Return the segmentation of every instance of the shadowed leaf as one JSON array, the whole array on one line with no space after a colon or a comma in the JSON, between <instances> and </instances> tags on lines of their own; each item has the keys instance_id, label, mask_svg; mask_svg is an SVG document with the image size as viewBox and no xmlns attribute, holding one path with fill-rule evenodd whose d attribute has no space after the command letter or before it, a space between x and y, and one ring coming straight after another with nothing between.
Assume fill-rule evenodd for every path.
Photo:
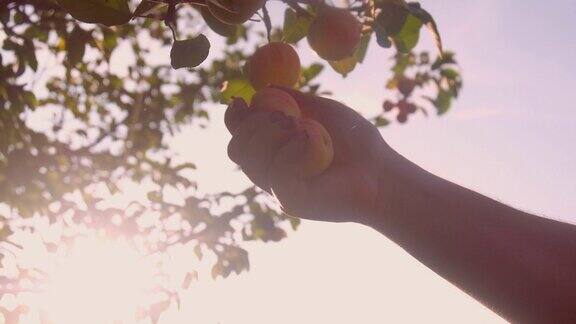
<instances>
[{"instance_id":1,"label":"shadowed leaf","mask_svg":"<svg viewBox=\"0 0 576 324\"><path fill-rule=\"evenodd\" d=\"M432 32L437 48L442 56L443 51L443 47L441 37L436 23L434 19L430 13L421 7L419 3L413 2L407 4L412 14L419 18L422 22Z\"/></svg>"},{"instance_id":2,"label":"shadowed leaf","mask_svg":"<svg viewBox=\"0 0 576 324\"><path fill-rule=\"evenodd\" d=\"M287 9L285 12L283 30L283 37L285 42L292 43L296 43L305 37L308 33L309 28L312 22L312 18L311 17L299 14L291 9Z\"/></svg>"},{"instance_id":3,"label":"shadowed leaf","mask_svg":"<svg viewBox=\"0 0 576 324\"><path fill-rule=\"evenodd\" d=\"M344 77L346 77L349 73L353 71L356 66L358 62L356 57L355 56L351 56L351 57L343 59L344 60L334 61L330 61L329 63L333 69Z\"/></svg>"},{"instance_id":4,"label":"shadowed leaf","mask_svg":"<svg viewBox=\"0 0 576 324\"><path fill-rule=\"evenodd\" d=\"M230 37L236 35L239 27L238 25L234 25L226 24L217 19L206 7L200 8L200 12L205 22L211 30L220 35L226 37Z\"/></svg>"},{"instance_id":5,"label":"shadowed leaf","mask_svg":"<svg viewBox=\"0 0 576 324\"><path fill-rule=\"evenodd\" d=\"M161 2L150 0L143 0L138 6L135 11L133 15L134 16L136 17L141 16L147 16L152 15L158 12L167 8L169 4Z\"/></svg>"},{"instance_id":6,"label":"shadowed leaf","mask_svg":"<svg viewBox=\"0 0 576 324\"><path fill-rule=\"evenodd\" d=\"M109 26L120 25L126 23L131 19L132 15L129 8L127 0L85 0L81 1L75 0L57 0L58 4L75 18L81 21L89 23L99 23Z\"/></svg>"},{"instance_id":7,"label":"shadowed leaf","mask_svg":"<svg viewBox=\"0 0 576 324\"><path fill-rule=\"evenodd\" d=\"M171 64L173 68L195 67L201 64L208 57L210 46L209 40L202 34L195 38L179 41L175 41L172 47L171 54Z\"/></svg>"}]
</instances>

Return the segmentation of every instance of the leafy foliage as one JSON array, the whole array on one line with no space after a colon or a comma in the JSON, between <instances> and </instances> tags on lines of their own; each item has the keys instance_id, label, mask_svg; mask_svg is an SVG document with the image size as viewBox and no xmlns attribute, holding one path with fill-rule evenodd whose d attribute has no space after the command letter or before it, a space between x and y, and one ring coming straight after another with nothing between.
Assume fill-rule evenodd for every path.
<instances>
[{"instance_id":1,"label":"leafy foliage","mask_svg":"<svg viewBox=\"0 0 576 324\"><path fill-rule=\"evenodd\" d=\"M20 264L19 256L26 247L16 240L17 233L28 232L40 236L49 253L55 253L53 247L73 244L75 238L85 229L112 237L127 237L134 242L146 242L139 247L151 254L161 254L177 245L187 246L200 258L207 253L216 256L211 275L216 278L249 269L248 254L242 243L248 241L278 241L284 238L288 227L297 228L298 220L283 215L264 192L252 187L238 193L199 194L194 181L195 165L176 155L169 147L169 139L183 128L210 121L210 105L227 102L233 97L250 98L255 92L242 70L254 44L261 44L267 39L281 39L294 44L305 38L319 1L288 1L282 28L266 24L266 35L257 30L259 22L236 25L223 24L205 8L206 0L183 1L71 0L0 0L0 131L0 255L3 267L10 264L19 271L9 276L0 271L0 292L17 295L26 290L18 284L25 279L41 287L44 277ZM409 114L425 110L425 105L432 105L439 115L445 113L463 85L453 55L445 52L432 61L427 53L413 54L422 24L429 26L442 50L438 29L432 17L418 5L401 1L367 0L351 2L350 9L363 25L363 38L353 57L328 64L345 77L364 61L372 37L383 48L395 46L394 65L387 87L398 100L385 102L383 113L372 118L378 127L388 126L387 111L398 109L397 120L404 122ZM321 62L303 68L299 89L311 93L326 93L315 80L325 68ZM149 191L145 199L137 199L123 206L110 206L110 199L122 193L127 184L139 184ZM227 48L206 63L211 40L197 31L206 26L224 39ZM157 319L160 312L167 307L164 301L142 312L141 316ZM67 228L56 238L42 237L45 222L55 228ZM17 323L19 314L27 312L24 306L12 310L0 309L8 320ZM150 54L172 46L170 58L160 62ZM159 220L152 224L143 224L142 220L153 215ZM270 21L267 11L263 11L264 21ZM175 220L180 226L170 226Z\"/></svg>"}]
</instances>

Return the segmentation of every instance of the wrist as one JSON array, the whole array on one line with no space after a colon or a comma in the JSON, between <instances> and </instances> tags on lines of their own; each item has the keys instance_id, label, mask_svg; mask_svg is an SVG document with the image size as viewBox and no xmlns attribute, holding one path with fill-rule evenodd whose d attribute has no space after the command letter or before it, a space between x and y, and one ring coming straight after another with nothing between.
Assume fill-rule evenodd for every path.
<instances>
[{"instance_id":1,"label":"wrist","mask_svg":"<svg viewBox=\"0 0 576 324\"><path fill-rule=\"evenodd\" d=\"M421 225L430 209L443 204L438 184L435 176L422 169L397 153L392 151L386 154L380 159L381 167L378 174L378 192L375 206L369 218L367 225L381 232L400 231L410 231L412 227Z\"/></svg>"}]
</instances>

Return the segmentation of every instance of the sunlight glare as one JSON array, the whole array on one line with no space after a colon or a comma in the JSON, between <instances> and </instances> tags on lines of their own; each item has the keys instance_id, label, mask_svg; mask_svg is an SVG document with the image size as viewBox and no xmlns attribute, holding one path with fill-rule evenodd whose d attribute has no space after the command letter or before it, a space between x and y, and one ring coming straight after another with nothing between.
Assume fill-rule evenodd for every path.
<instances>
[{"instance_id":1,"label":"sunlight glare","mask_svg":"<svg viewBox=\"0 0 576 324\"><path fill-rule=\"evenodd\" d=\"M60 324L95 323L108 323L119 321L126 323L132 323L138 308L148 304L152 294L154 279L154 266L148 262L138 252L123 241L92 238L78 239L68 254L50 276L50 281L43 299L44 308L52 321Z\"/></svg>"}]
</instances>

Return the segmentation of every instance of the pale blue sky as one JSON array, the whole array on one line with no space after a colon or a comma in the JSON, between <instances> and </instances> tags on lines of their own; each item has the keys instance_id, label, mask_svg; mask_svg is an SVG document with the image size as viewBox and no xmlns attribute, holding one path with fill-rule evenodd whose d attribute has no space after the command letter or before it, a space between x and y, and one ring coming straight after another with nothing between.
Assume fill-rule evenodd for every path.
<instances>
[{"instance_id":1,"label":"pale blue sky","mask_svg":"<svg viewBox=\"0 0 576 324\"><path fill-rule=\"evenodd\" d=\"M573 26L576 16L576 2L571 0L548 2L543 1L463 0L459 1L423 1L422 5L436 16L444 39L445 47L456 52L464 74L464 91L445 118L418 118L403 126L394 125L383 130L382 134L394 148L426 169L460 184L522 209L555 218L576 221L576 65L576 31ZM280 244L255 245L252 250L252 271L248 274L191 292L189 304L214 322L229 323L489 323L501 321L495 315L423 267L388 240L371 230L358 225L303 222L302 229ZM330 70L322 76L326 86L337 94L336 98L369 115L380 108L391 53L372 46L366 62L345 80ZM216 118L208 134L190 132L174 142L176 147L190 147L190 138L196 138L206 155L200 163L206 190L217 190L224 183L239 187L244 180L232 181L241 175L230 173L234 166L226 160L222 121ZM305 62L309 63L317 58L303 44L299 50ZM420 48L431 48L430 36L425 36ZM201 145L208 135L215 145ZM210 295L215 296L212 304L205 299Z\"/></svg>"}]
</instances>

